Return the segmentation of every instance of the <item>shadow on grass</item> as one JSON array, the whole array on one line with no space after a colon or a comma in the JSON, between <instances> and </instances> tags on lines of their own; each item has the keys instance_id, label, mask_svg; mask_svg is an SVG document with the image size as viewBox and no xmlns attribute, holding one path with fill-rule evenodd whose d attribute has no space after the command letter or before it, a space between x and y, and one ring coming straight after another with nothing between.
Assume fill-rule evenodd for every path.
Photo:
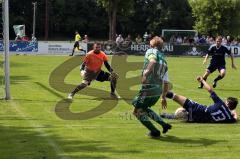
<instances>
[{"instance_id":1,"label":"shadow on grass","mask_svg":"<svg viewBox=\"0 0 240 159\"><path fill-rule=\"evenodd\" d=\"M186 138L181 138L174 136L167 135L164 137L161 136L160 138L154 138L152 139L158 140L164 142L178 143L181 144L191 144L191 147L196 146L208 146L219 143L220 142L227 142L224 140L215 140L203 138L194 139Z\"/></svg>"},{"instance_id":2,"label":"shadow on grass","mask_svg":"<svg viewBox=\"0 0 240 159\"><path fill-rule=\"evenodd\" d=\"M54 95L62 99L63 99L67 98L63 96L55 91L51 89L45 85L39 82L35 82L35 84L36 84L44 89Z\"/></svg>"},{"instance_id":3,"label":"shadow on grass","mask_svg":"<svg viewBox=\"0 0 240 159\"><path fill-rule=\"evenodd\" d=\"M106 141L91 140L81 139L81 137L75 138L63 138L54 134L48 133L44 133L46 129L43 127L38 128L26 127L0 126L0 133L1 131L0 139L1 143L0 144L0 150L1 158L11 158L26 159L30 158L49 159L67 158L69 157L72 159L76 158L91 159L108 159L112 155L120 155L128 153L131 154L136 153L140 153L140 151L132 151L127 149L123 150L119 150L112 147L108 145Z\"/></svg>"},{"instance_id":4,"label":"shadow on grass","mask_svg":"<svg viewBox=\"0 0 240 159\"><path fill-rule=\"evenodd\" d=\"M11 84L17 84L22 83L31 79L29 76L10 76L10 80ZM4 76L1 76L0 74L0 81L4 81Z\"/></svg>"},{"instance_id":5,"label":"shadow on grass","mask_svg":"<svg viewBox=\"0 0 240 159\"><path fill-rule=\"evenodd\" d=\"M21 67L29 65L29 64L24 63L14 62L10 61L10 67ZM4 64L4 61L0 61L0 68L3 68Z\"/></svg>"}]
</instances>

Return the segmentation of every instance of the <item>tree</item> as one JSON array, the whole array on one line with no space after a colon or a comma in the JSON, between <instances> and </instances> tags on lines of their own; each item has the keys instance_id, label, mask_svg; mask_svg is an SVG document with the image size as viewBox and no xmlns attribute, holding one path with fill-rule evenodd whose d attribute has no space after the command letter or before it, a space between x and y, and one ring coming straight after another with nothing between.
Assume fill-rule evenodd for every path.
<instances>
[{"instance_id":1,"label":"tree","mask_svg":"<svg viewBox=\"0 0 240 159\"><path fill-rule=\"evenodd\" d=\"M109 40L115 40L116 32L117 15L118 11L123 12L127 12L131 10L133 2L133 0L124 1L118 0L98 0L99 4L103 6L107 10L108 14L109 26Z\"/></svg>"},{"instance_id":2,"label":"tree","mask_svg":"<svg viewBox=\"0 0 240 159\"><path fill-rule=\"evenodd\" d=\"M141 34L145 32L145 31L152 32L159 35L160 34L162 29L192 29L193 21L194 23L192 16L191 8L187 0L136 0L134 4L134 13L127 22L130 23L128 27L132 29L132 32L139 34Z\"/></svg>"},{"instance_id":3,"label":"tree","mask_svg":"<svg viewBox=\"0 0 240 159\"><path fill-rule=\"evenodd\" d=\"M238 21L240 21L235 18L237 14L239 20L238 6L237 8L238 3L237 0L189 0L191 6L193 10L193 15L196 19L194 27L197 30L202 34L215 35L233 35L234 33L235 28L239 28L239 23L238 26L233 25L234 22Z\"/></svg>"},{"instance_id":4,"label":"tree","mask_svg":"<svg viewBox=\"0 0 240 159\"><path fill-rule=\"evenodd\" d=\"M230 28L233 36L238 36L239 40L240 38L240 19L239 21L240 17L240 11L239 13L240 7L240 2L239 0L235 0L234 3L235 9L237 12L235 16L233 18Z\"/></svg>"}]
</instances>

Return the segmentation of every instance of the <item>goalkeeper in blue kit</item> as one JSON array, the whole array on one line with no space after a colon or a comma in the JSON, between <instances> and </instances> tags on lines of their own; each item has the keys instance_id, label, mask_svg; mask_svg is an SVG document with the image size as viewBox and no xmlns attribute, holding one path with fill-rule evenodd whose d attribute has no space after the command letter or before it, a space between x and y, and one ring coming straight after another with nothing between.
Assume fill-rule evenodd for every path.
<instances>
[{"instance_id":1,"label":"goalkeeper in blue kit","mask_svg":"<svg viewBox=\"0 0 240 159\"><path fill-rule=\"evenodd\" d=\"M161 96L162 106L163 109L166 109L167 105L165 96L168 91L168 70L167 63L163 54L159 50L163 45L163 40L159 37L155 36L150 42L151 48L147 50L144 60L144 65L142 73L142 82L141 80L142 85L140 91L134 99L132 103L135 108L134 109L133 113L142 124L150 131L148 135L151 137L160 137L160 131L153 125L149 119L150 118L155 121L162 126L163 130L162 132L165 133L173 126L164 122L160 116L151 109L151 106L155 105Z\"/></svg>"}]
</instances>

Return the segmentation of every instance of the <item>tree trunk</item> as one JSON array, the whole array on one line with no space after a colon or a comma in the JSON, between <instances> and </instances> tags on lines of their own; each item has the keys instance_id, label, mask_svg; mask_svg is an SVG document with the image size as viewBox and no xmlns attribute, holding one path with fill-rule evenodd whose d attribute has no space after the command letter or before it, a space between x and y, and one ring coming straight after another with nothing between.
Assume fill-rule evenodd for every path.
<instances>
[{"instance_id":1,"label":"tree trunk","mask_svg":"<svg viewBox=\"0 0 240 159\"><path fill-rule=\"evenodd\" d=\"M109 8L108 12L109 22L109 40L115 41L116 31L116 19L117 15L118 3L120 1L116 0L109 0Z\"/></svg>"},{"instance_id":2,"label":"tree trunk","mask_svg":"<svg viewBox=\"0 0 240 159\"><path fill-rule=\"evenodd\" d=\"M49 11L48 0L45 0L45 4L46 2L45 7L45 33L44 40L48 40L48 36L49 22Z\"/></svg>"}]
</instances>

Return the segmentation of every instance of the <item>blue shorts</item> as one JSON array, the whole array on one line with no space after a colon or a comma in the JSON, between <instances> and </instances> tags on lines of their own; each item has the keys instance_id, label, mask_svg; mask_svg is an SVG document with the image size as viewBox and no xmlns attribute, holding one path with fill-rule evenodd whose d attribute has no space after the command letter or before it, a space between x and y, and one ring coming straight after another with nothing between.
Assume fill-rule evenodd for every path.
<instances>
[{"instance_id":1,"label":"blue shorts","mask_svg":"<svg viewBox=\"0 0 240 159\"><path fill-rule=\"evenodd\" d=\"M210 73L213 73L217 68L219 72L221 70L223 69L226 69L225 64L212 64L212 63L208 66L207 70L208 69Z\"/></svg>"},{"instance_id":2,"label":"blue shorts","mask_svg":"<svg viewBox=\"0 0 240 159\"><path fill-rule=\"evenodd\" d=\"M206 111L207 110L207 106L204 106L197 103L188 99L187 99L184 104L183 108L185 108L187 110L188 114L188 121L193 122L201 122L201 123L205 122L209 122L210 120L208 115Z\"/></svg>"}]
</instances>

